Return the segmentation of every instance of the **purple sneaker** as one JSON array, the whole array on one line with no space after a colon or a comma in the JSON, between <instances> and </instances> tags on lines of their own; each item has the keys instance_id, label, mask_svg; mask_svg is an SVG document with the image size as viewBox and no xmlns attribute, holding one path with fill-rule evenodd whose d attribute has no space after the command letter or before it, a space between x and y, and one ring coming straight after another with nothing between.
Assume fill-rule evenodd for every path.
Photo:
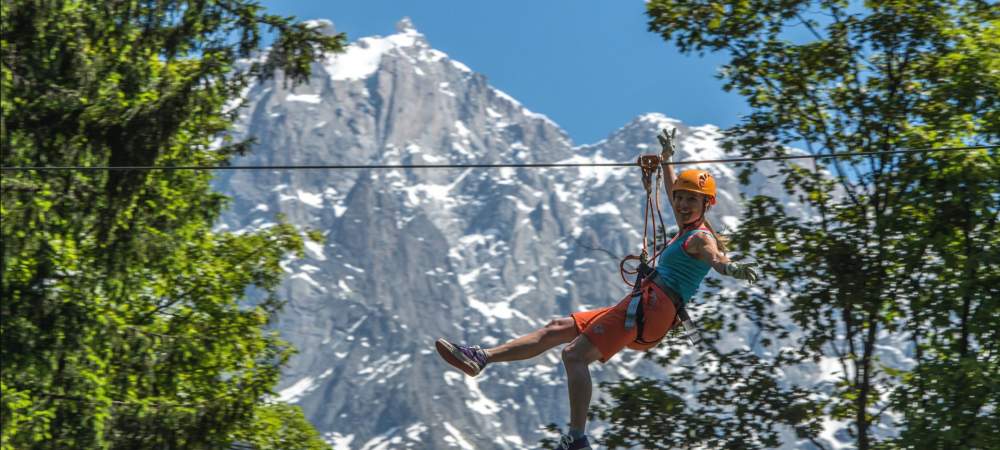
<instances>
[{"instance_id":1,"label":"purple sneaker","mask_svg":"<svg viewBox=\"0 0 1000 450\"><path fill-rule=\"evenodd\" d=\"M556 448L562 450L591 450L587 436L585 435L579 438L574 438L570 435L566 434L561 436L559 444Z\"/></svg>"},{"instance_id":2,"label":"purple sneaker","mask_svg":"<svg viewBox=\"0 0 1000 450\"><path fill-rule=\"evenodd\" d=\"M436 347L438 352L445 361L467 374L474 377L478 375L487 364L485 351L478 346L465 346L453 344L442 338L436 341Z\"/></svg>"}]
</instances>

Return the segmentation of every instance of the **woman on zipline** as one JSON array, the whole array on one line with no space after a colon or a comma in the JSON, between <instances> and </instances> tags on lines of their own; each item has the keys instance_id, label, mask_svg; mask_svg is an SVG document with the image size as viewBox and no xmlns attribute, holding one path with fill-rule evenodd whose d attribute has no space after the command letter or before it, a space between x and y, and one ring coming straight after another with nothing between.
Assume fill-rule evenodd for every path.
<instances>
[{"instance_id":1,"label":"woman on zipline","mask_svg":"<svg viewBox=\"0 0 1000 450\"><path fill-rule=\"evenodd\" d=\"M643 351L653 348L677 322L678 309L692 297L709 270L754 283L758 277L754 266L730 261L724 252L724 244L706 219L705 214L716 201L716 183L709 172L701 170L688 170L675 177L671 164L662 164L665 171L664 185L680 230L660 254L654 271L636 285L638 289L614 306L574 313L567 317L553 320L544 327L493 348L458 345L441 338L435 343L439 354L450 364L470 376L476 376L490 363L517 361L532 358L558 345L569 343L562 351L562 359L566 370L569 394L570 418L570 433L561 437L559 449L590 449L585 427L592 394L592 384L588 365L596 361L605 363L624 347ZM662 162L667 163L673 155L672 137L663 132L658 138L663 147Z\"/></svg>"}]
</instances>

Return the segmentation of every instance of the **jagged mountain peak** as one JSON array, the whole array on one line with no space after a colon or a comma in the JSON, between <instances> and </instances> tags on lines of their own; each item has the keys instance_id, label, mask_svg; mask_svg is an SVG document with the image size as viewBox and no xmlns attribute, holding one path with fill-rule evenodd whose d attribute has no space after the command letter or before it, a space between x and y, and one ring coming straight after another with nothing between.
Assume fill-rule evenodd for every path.
<instances>
[{"instance_id":1,"label":"jagged mountain peak","mask_svg":"<svg viewBox=\"0 0 1000 450\"><path fill-rule=\"evenodd\" d=\"M404 16L396 23L395 28L399 33L414 33L419 34L416 29L410 17Z\"/></svg>"},{"instance_id":2,"label":"jagged mountain peak","mask_svg":"<svg viewBox=\"0 0 1000 450\"><path fill-rule=\"evenodd\" d=\"M599 152L605 158L624 162L634 160L639 154L650 153L661 153L656 136L663 130L677 129L678 151L675 160L720 158L724 157L724 152L717 142L723 137L721 130L714 125L690 126L679 120L658 112L652 112L639 115L598 142L577 147L577 152L582 155L592 156Z\"/></svg>"},{"instance_id":3,"label":"jagged mountain peak","mask_svg":"<svg viewBox=\"0 0 1000 450\"><path fill-rule=\"evenodd\" d=\"M511 96L487 82L485 76L470 69L467 65L430 45L424 35L418 31L409 17L403 17L396 25L396 33L386 36L373 36L360 38L348 45L343 53L332 53L325 56L321 66L333 82L362 82L377 77L382 71L382 78L392 77L393 88L410 88L422 84L431 86L411 100L424 103L439 101L451 102L465 100L457 97L459 91L486 96L473 103L481 104L488 117L497 127L509 126L522 119L539 122L568 142L570 138L557 124L545 115L530 110ZM329 20L311 20L319 26L333 26Z\"/></svg>"},{"instance_id":4,"label":"jagged mountain peak","mask_svg":"<svg viewBox=\"0 0 1000 450\"><path fill-rule=\"evenodd\" d=\"M453 163L534 162L561 160L572 154L569 136L548 117L531 111L511 96L488 83L485 76L431 46L407 17L397 23L397 32L388 36L362 37L348 45L344 52L327 54L316 64L309 84L289 87L277 80L256 85L248 91L248 107L238 128L243 133L250 122L258 121L257 138L263 130L287 125L298 130L292 141L279 144L284 151L272 156L277 159L334 163L432 163L448 161ZM307 21L312 26L333 30L333 23L323 18ZM312 134L325 137L322 141L311 139ZM306 145L288 145L304 141Z\"/></svg>"},{"instance_id":5,"label":"jagged mountain peak","mask_svg":"<svg viewBox=\"0 0 1000 450\"><path fill-rule=\"evenodd\" d=\"M672 118L660 112L651 112L642 114L633 119L630 123L622 128L628 128L629 126L636 125L650 126L657 129L662 129L676 127L685 125L678 119Z\"/></svg>"},{"instance_id":6,"label":"jagged mountain peak","mask_svg":"<svg viewBox=\"0 0 1000 450\"><path fill-rule=\"evenodd\" d=\"M430 48L423 34L419 33L408 19L404 18L397 25L397 33L385 37L379 36L363 37L348 45L342 53L333 53L326 55L323 65L333 81L347 80L363 80L374 74L380 65L383 55L393 52L414 53L418 58L430 61L439 60L448 57L444 53ZM323 23L332 23L323 19Z\"/></svg>"}]
</instances>

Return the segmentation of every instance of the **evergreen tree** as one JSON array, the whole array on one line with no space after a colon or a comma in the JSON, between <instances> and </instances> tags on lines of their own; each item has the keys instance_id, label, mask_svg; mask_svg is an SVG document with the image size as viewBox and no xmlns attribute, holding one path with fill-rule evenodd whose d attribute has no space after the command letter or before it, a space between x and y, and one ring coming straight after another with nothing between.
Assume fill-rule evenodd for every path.
<instances>
[{"instance_id":1,"label":"evergreen tree","mask_svg":"<svg viewBox=\"0 0 1000 450\"><path fill-rule=\"evenodd\" d=\"M728 151L752 157L787 155L792 145L816 154L835 152L877 152L873 155L818 160L816 164L783 161L776 182L813 213L808 217L791 217L776 199L763 196L747 199L744 221L734 236L737 251L754 256L763 265L762 287L733 294L709 293L702 310L711 343L744 318L760 327L760 339L747 351L705 351L694 364L680 366L677 351L660 362L671 367L670 380L626 381L606 387L611 397L596 412L611 424L606 440L609 446L639 444L644 448L759 448L780 445L782 428L792 428L799 438L824 448L817 437L822 421L845 421L856 448L1000 448L1000 358L997 335L1000 325L1000 237L1000 160L988 150L910 154L886 153L899 148L937 148L998 143L1000 125L1000 11L991 2L971 0L869 1L862 5L839 0L795 1L732 0L714 1L653 0L647 3L650 29L688 53L719 52L730 56L721 73L726 89L742 94L753 111L726 134ZM814 361L837 366L836 381L815 386L795 386L778 371L808 371ZM717 313L720 302L737 306L735 317ZM755 169L748 163L741 174L747 181ZM885 348L890 342L907 342L903 348Z\"/></svg>"},{"instance_id":2,"label":"evergreen tree","mask_svg":"<svg viewBox=\"0 0 1000 450\"><path fill-rule=\"evenodd\" d=\"M320 448L324 445L297 409L267 401L291 349L266 327L282 303L272 293L283 275L278 263L291 252L302 253L302 233L286 223L249 233L216 232L212 227L227 200L210 189L211 172L189 170L36 170L2 172L2 299L0 303L0 367L2 448L222 448L236 441L273 449ZM3 166L57 166L218 165L249 148L249 143L222 139L234 120L236 99L251 81L280 73L293 83L307 79L312 61L324 52L342 50L344 35L328 36L292 18L269 15L251 0L112 0L5 0L0 11L0 139ZM270 52L259 53L264 32L277 33ZM250 293L260 301L245 302Z\"/></svg>"}]
</instances>

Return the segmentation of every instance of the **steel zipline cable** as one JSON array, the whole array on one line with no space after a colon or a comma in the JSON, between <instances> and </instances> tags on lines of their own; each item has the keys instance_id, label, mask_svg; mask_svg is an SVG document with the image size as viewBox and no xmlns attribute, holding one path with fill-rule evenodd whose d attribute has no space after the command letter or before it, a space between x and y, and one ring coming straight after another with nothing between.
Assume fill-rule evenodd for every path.
<instances>
[{"instance_id":1,"label":"steel zipline cable","mask_svg":"<svg viewBox=\"0 0 1000 450\"><path fill-rule=\"evenodd\" d=\"M592 163L578 162L559 162L555 163L504 163L434 164L344 164L296 165L225 165L207 166L191 165L169 166L1 166L1 171L65 171L69 170L84 171L145 170L348 170L371 169L452 169L475 168L557 168L580 167L620 167L637 166L637 162L596 162ZM782 160L844 158L864 156L923 153L947 151L964 151L1000 148L1000 144L988 145L914 149L899 149L883 151L851 152L820 154L771 156L681 161L673 161L665 164L674 165L743 163L748 162Z\"/></svg>"}]
</instances>

